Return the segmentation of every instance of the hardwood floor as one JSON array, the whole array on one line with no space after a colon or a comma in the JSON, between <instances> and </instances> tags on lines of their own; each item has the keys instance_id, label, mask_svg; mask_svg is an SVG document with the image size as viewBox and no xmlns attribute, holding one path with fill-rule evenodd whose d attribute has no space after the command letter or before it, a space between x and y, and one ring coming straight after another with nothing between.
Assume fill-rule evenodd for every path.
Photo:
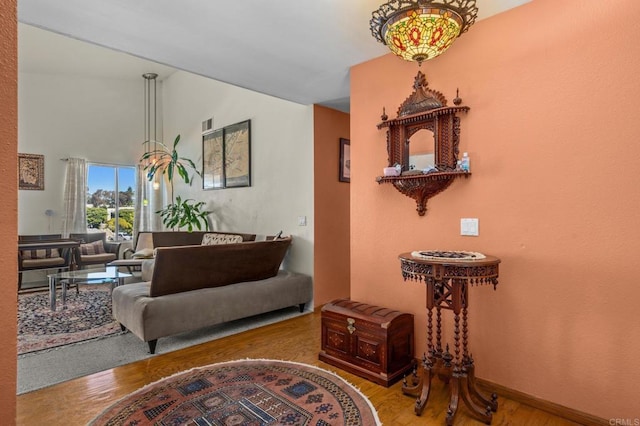
<instances>
[{"instance_id":1,"label":"hardwood floor","mask_svg":"<svg viewBox=\"0 0 640 426\"><path fill-rule=\"evenodd\" d=\"M246 358L266 358L288 360L310 364L336 372L360 389L373 403L384 425L443 425L448 401L448 388L438 381L431 394L429 403L420 417L413 415L414 398L402 395L400 382L388 388L380 386L319 361L318 356L320 348L320 312L311 314L170 353L160 355L144 360L18 396L17 401L17 425L84 425L116 400L151 382L190 368L230 360ZM499 396L499 410L494 414L493 425L548 425L548 426L577 424L514 401ZM461 405L455 419L455 425L478 425L483 424L470 417L465 407ZM159 350L162 344L160 339Z\"/></svg>"}]
</instances>

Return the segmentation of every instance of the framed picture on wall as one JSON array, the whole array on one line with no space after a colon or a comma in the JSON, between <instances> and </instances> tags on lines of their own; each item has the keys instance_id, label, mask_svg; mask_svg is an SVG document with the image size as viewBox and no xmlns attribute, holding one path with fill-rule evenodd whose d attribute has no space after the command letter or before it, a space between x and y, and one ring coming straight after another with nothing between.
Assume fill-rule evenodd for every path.
<instances>
[{"instance_id":1,"label":"framed picture on wall","mask_svg":"<svg viewBox=\"0 0 640 426\"><path fill-rule=\"evenodd\" d=\"M246 187L251 186L250 171L251 166L250 161L250 119L242 122L231 125L224 128L224 154L225 176L225 187Z\"/></svg>"},{"instance_id":2,"label":"framed picture on wall","mask_svg":"<svg viewBox=\"0 0 640 426\"><path fill-rule=\"evenodd\" d=\"M216 189L251 186L251 146L250 119L219 129L203 133L203 189Z\"/></svg>"},{"instance_id":3,"label":"framed picture on wall","mask_svg":"<svg viewBox=\"0 0 640 426\"><path fill-rule=\"evenodd\" d=\"M339 181L350 183L350 140L342 138L340 138L340 149L339 172Z\"/></svg>"},{"instance_id":4,"label":"framed picture on wall","mask_svg":"<svg viewBox=\"0 0 640 426\"><path fill-rule=\"evenodd\" d=\"M44 155L32 154L22 154L18 153L18 172L19 190L44 190Z\"/></svg>"},{"instance_id":5,"label":"framed picture on wall","mask_svg":"<svg viewBox=\"0 0 640 426\"><path fill-rule=\"evenodd\" d=\"M225 179L224 172L224 156L223 129L220 129L203 134L203 190L224 188Z\"/></svg>"}]
</instances>

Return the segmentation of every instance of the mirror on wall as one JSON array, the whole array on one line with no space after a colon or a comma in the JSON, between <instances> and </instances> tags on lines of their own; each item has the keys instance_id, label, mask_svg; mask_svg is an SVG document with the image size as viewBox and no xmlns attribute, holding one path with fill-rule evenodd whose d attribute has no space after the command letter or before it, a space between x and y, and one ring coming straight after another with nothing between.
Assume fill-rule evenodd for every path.
<instances>
[{"instance_id":1,"label":"mirror on wall","mask_svg":"<svg viewBox=\"0 0 640 426\"><path fill-rule=\"evenodd\" d=\"M420 129L409 138L409 170L428 170L435 167L435 153L434 149L435 143L434 133L427 129Z\"/></svg>"}]
</instances>

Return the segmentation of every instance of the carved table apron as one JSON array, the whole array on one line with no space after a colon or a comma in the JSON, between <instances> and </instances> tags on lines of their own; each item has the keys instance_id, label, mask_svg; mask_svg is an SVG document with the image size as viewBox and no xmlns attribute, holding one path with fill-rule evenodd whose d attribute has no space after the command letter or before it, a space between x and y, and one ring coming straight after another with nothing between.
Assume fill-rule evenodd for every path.
<instances>
[{"instance_id":1,"label":"carved table apron","mask_svg":"<svg viewBox=\"0 0 640 426\"><path fill-rule=\"evenodd\" d=\"M492 394L490 398L479 392L476 387L474 369L474 362L468 348L469 333L467 319L468 301L468 289L470 285L493 284L494 290L498 282L498 266L500 259L488 255L482 259L465 260L445 258L428 260L413 257L411 253L404 253L399 256L403 279L424 281L426 285L427 329L427 352L423 357L423 376L419 379L415 370L409 384L406 378L403 387L403 393L417 397L414 410L417 415L421 414L428 400L432 379L436 374L447 383L451 384L451 395L446 420L447 425L451 425L457 410L460 396L473 415L489 425L492 419L492 411L498 410L497 395ZM441 335L441 309L453 310L454 318L454 354L449 353L449 344L443 351ZM434 343L433 326L433 311L435 307L436 313L436 334ZM462 331L459 329L462 315Z\"/></svg>"}]
</instances>

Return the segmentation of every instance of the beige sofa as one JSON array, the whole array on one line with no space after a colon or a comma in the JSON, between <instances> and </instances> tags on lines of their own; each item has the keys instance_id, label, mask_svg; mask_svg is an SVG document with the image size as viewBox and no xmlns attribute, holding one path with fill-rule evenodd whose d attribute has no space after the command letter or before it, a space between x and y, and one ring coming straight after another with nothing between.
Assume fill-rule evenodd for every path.
<instances>
[{"instance_id":1,"label":"beige sofa","mask_svg":"<svg viewBox=\"0 0 640 426\"><path fill-rule=\"evenodd\" d=\"M264 241L251 241L232 244L204 246L158 247L155 259L143 263L143 277L151 280L126 285L115 288L112 295L114 317L120 324L148 344L150 353L155 353L158 338L174 335L221 323L297 305L302 312L306 304L313 299L312 278L302 274L280 270L280 265L291 243L291 237L279 239Z\"/></svg>"}]
</instances>

